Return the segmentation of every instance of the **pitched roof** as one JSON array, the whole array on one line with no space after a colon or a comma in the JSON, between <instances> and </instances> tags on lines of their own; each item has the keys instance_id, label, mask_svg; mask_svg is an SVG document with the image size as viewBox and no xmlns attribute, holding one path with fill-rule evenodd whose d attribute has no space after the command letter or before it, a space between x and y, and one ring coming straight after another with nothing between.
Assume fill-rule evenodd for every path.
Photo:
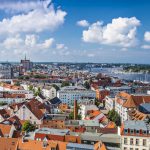
<instances>
[{"instance_id":1,"label":"pitched roof","mask_svg":"<svg viewBox=\"0 0 150 150\"><path fill-rule=\"evenodd\" d=\"M0 115L4 118L8 118L9 116L8 112L4 109L0 109Z\"/></svg>"},{"instance_id":2,"label":"pitched roof","mask_svg":"<svg viewBox=\"0 0 150 150\"><path fill-rule=\"evenodd\" d=\"M18 145L18 149L25 150L29 149L32 150L50 150L52 148L58 148L60 150L66 150L66 146L67 142L53 141L54 140L46 141L45 143L45 147L43 147L43 143L44 143L43 141L31 140L26 140L23 142L22 143L22 139L19 139Z\"/></svg>"},{"instance_id":3,"label":"pitched roof","mask_svg":"<svg viewBox=\"0 0 150 150\"><path fill-rule=\"evenodd\" d=\"M10 125L0 124L0 128L1 134L2 136L9 135L12 125Z\"/></svg>"},{"instance_id":4,"label":"pitched roof","mask_svg":"<svg viewBox=\"0 0 150 150\"><path fill-rule=\"evenodd\" d=\"M61 100L57 97L54 98L49 100L50 103L54 105L56 104L60 104L61 102Z\"/></svg>"},{"instance_id":5,"label":"pitched roof","mask_svg":"<svg viewBox=\"0 0 150 150\"><path fill-rule=\"evenodd\" d=\"M130 108L136 108L136 105L133 99L132 94L125 102L123 105L123 107Z\"/></svg>"},{"instance_id":6,"label":"pitched roof","mask_svg":"<svg viewBox=\"0 0 150 150\"><path fill-rule=\"evenodd\" d=\"M0 138L0 149L3 150L17 150L18 139L14 138Z\"/></svg>"},{"instance_id":7,"label":"pitched roof","mask_svg":"<svg viewBox=\"0 0 150 150\"><path fill-rule=\"evenodd\" d=\"M1 123L5 124L9 125L7 124L12 125L12 124L17 128L15 129L20 129L22 125L21 121L16 115L11 117L7 119L6 119Z\"/></svg>"},{"instance_id":8,"label":"pitched roof","mask_svg":"<svg viewBox=\"0 0 150 150\"><path fill-rule=\"evenodd\" d=\"M139 106L140 104L145 103L150 103L150 96L136 95L130 95L130 97L128 97L128 98L124 104L123 103L123 107L130 108L135 108Z\"/></svg>"},{"instance_id":9,"label":"pitched roof","mask_svg":"<svg viewBox=\"0 0 150 150\"><path fill-rule=\"evenodd\" d=\"M128 111L128 113L131 118L131 120L143 120L147 118L145 117L149 116L145 114L141 112L140 112L137 110L130 110L132 111Z\"/></svg>"},{"instance_id":10,"label":"pitched roof","mask_svg":"<svg viewBox=\"0 0 150 150\"><path fill-rule=\"evenodd\" d=\"M45 105L38 101L39 100L33 99L32 100L26 103L25 104L28 109L39 119L40 119L44 116L43 109L45 109Z\"/></svg>"}]
</instances>

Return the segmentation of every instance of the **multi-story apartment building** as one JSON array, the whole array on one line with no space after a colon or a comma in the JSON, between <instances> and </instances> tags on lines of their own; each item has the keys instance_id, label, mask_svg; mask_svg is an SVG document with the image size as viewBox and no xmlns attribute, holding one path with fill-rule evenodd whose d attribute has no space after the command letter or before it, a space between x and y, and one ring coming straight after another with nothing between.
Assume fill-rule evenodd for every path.
<instances>
[{"instance_id":1,"label":"multi-story apartment building","mask_svg":"<svg viewBox=\"0 0 150 150\"><path fill-rule=\"evenodd\" d=\"M0 64L0 79L11 79L13 76L13 69L11 65L7 63L3 64Z\"/></svg>"},{"instance_id":2,"label":"multi-story apartment building","mask_svg":"<svg viewBox=\"0 0 150 150\"><path fill-rule=\"evenodd\" d=\"M130 94L123 92L121 92L117 94L115 98L115 109L119 114L121 118L121 120L122 122L128 120L129 118L129 114L128 116L129 111L133 110L137 110L140 104L145 103L150 103L150 95L136 95Z\"/></svg>"},{"instance_id":3,"label":"multi-story apartment building","mask_svg":"<svg viewBox=\"0 0 150 150\"><path fill-rule=\"evenodd\" d=\"M90 90L86 90L84 87L74 86L66 86L68 87L63 87L62 89L57 92L57 96L62 102L63 103L67 103L65 104L72 105L74 102L74 100L78 100L77 101L81 99L83 97L91 98L95 98L96 96L96 95L95 91Z\"/></svg>"},{"instance_id":4,"label":"multi-story apartment building","mask_svg":"<svg viewBox=\"0 0 150 150\"><path fill-rule=\"evenodd\" d=\"M133 121L129 120L131 121L125 121L123 125L122 124L121 133L121 149L124 150L150 150L150 125L147 125L149 124L143 121Z\"/></svg>"},{"instance_id":5,"label":"multi-story apartment building","mask_svg":"<svg viewBox=\"0 0 150 150\"><path fill-rule=\"evenodd\" d=\"M43 96L48 97L46 98L52 99L57 96L56 92L57 93L55 88L51 86L47 87L44 87L42 90L42 92Z\"/></svg>"},{"instance_id":6,"label":"multi-story apartment building","mask_svg":"<svg viewBox=\"0 0 150 150\"><path fill-rule=\"evenodd\" d=\"M115 98L110 96L106 96L104 100L105 102L105 107L108 111L109 110L115 109Z\"/></svg>"}]
</instances>

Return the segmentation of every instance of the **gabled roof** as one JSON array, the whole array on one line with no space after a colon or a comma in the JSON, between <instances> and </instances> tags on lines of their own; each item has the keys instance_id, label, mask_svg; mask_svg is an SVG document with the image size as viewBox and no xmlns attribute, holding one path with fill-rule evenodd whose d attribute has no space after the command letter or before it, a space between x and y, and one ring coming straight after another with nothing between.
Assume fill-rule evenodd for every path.
<instances>
[{"instance_id":1,"label":"gabled roof","mask_svg":"<svg viewBox=\"0 0 150 150\"><path fill-rule=\"evenodd\" d=\"M16 115L14 116L13 116L4 120L2 123L5 124L9 125L7 124L12 125L12 124L17 128L15 129L21 128L22 125L20 120Z\"/></svg>"},{"instance_id":2,"label":"gabled roof","mask_svg":"<svg viewBox=\"0 0 150 150\"><path fill-rule=\"evenodd\" d=\"M9 135L12 125L10 125L0 124L0 130L3 138L5 135Z\"/></svg>"},{"instance_id":3,"label":"gabled roof","mask_svg":"<svg viewBox=\"0 0 150 150\"><path fill-rule=\"evenodd\" d=\"M41 110L45 109L45 105L38 101L39 100L33 99L32 100L26 103L25 102L25 106L38 118L36 119L42 119L42 118L44 115L43 111Z\"/></svg>"},{"instance_id":4,"label":"gabled roof","mask_svg":"<svg viewBox=\"0 0 150 150\"><path fill-rule=\"evenodd\" d=\"M4 119L10 117L8 113L5 109L0 109L0 114Z\"/></svg>"},{"instance_id":5,"label":"gabled roof","mask_svg":"<svg viewBox=\"0 0 150 150\"><path fill-rule=\"evenodd\" d=\"M16 138L0 138L0 149L3 150L17 150L18 139Z\"/></svg>"},{"instance_id":6,"label":"gabled roof","mask_svg":"<svg viewBox=\"0 0 150 150\"><path fill-rule=\"evenodd\" d=\"M133 99L132 94L126 101L123 105L123 107L130 108L136 108L136 105Z\"/></svg>"},{"instance_id":7,"label":"gabled roof","mask_svg":"<svg viewBox=\"0 0 150 150\"><path fill-rule=\"evenodd\" d=\"M120 96L117 98L124 99L125 102L123 103L123 107L130 108L137 108L140 104L145 103L150 103L150 96L148 95L131 95L127 93L123 92L121 92L116 96Z\"/></svg>"}]
</instances>

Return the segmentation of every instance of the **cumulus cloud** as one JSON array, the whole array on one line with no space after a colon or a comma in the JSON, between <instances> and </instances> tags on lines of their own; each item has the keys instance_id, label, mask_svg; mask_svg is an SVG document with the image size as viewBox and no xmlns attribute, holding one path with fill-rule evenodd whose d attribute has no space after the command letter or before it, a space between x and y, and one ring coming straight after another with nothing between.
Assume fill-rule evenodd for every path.
<instances>
[{"instance_id":1,"label":"cumulus cloud","mask_svg":"<svg viewBox=\"0 0 150 150\"><path fill-rule=\"evenodd\" d=\"M144 36L144 40L148 42L150 42L150 32L148 31L146 32L145 32Z\"/></svg>"},{"instance_id":2,"label":"cumulus cloud","mask_svg":"<svg viewBox=\"0 0 150 150\"><path fill-rule=\"evenodd\" d=\"M14 13L20 13L24 12L26 13L32 10L36 9L40 9L44 7L46 10L48 5L49 6L51 4L51 0L46 0L42 2L43 1L33 0L29 0L31 1L25 0L27 1L20 1L9 0L1 2L0 9L1 10L3 10L7 12Z\"/></svg>"},{"instance_id":3,"label":"cumulus cloud","mask_svg":"<svg viewBox=\"0 0 150 150\"><path fill-rule=\"evenodd\" d=\"M30 11L26 14L22 14L16 15L10 18L6 19L5 18L1 21L0 22L0 33L1 35L23 33L32 33L30 32L39 33L48 30L52 31L62 24L64 23L65 15L66 17L66 12L59 9L55 10L53 6L51 5L47 11L44 9L35 9L31 11Z\"/></svg>"},{"instance_id":4,"label":"cumulus cloud","mask_svg":"<svg viewBox=\"0 0 150 150\"><path fill-rule=\"evenodd\" d=\"M54 42L54 38L50 38L46 40L45 39L44 43L41 44L41 47L46 49L51 47Z\"/></svg>"},{"instance_id":5,"label":"cumulus cloud","mask_svg":"<svg viewBox=\"0 0 150 150\"><path fill-rule=\"evenodd\" d=\"M68 49L67 45L66 47L65 44L63 44L59 43L61 44L56 44L56 49Z\"/></svg>"},{"instance_id":6,"label":"cumulus cloud","mask_svg":"<svg viewBox=\"0 0 150 150\"><path fill-rule=\"evenodd\" d=\"M131 47L136 45L137 44L137 40L136 36L137 28L140 24L140 22L137 18L133 17L129 18L124 18L118 17L120 18L112 19L112 22L107 24L108 25L104 25L103 22L97 21L99 22L93 23L93 24L89 26L88 30L84 30L83 33L82 38L84 42L97 43L102 44L119 46L126 47Z\"/></svg>"},{"instance_id":7,"label":"cumulus cloud","mask_svg":"<svg viewBox=\"0 0 150 150\"><path fill-rule=\"evenodd\" d=\"M37 36L33 34L29 35L26 35L25 41L25 45L30 46L34 46L37 42Z\"/></svg>"},{"instance_id":8,"label":"cumulus cloud","mask_svg":"<svg viewBox=\"0 0 150 150\"><path fill-rule=\"evenodd\" d=\"M37 35L31 34L32 35L27 35L23 38L19 35L17 35L13 37L9 37L3 41L0 45L4 49L8 50L12 50L12 51L17 49L17 51L22 52L27 50L32 51L40 51L45 49L49 50L47 49L51 48L54 42L54 38L45 39L44 41L39 41L39 39Z\"/></svg>"},{"instance_id":9,"label":"cumulus cloud","mask_svg":"<svg viewBox=\"0 0 150 150\"><path fill-rule=\"evenodd\" d=\"M142 45L141 48L146 49L150 49L150 45Z\"/></svg>"},{"instance_id":10,"label":"cumulus cloud","mask_svg":"<svg viewBox=\"0 0 150 150\"><path fill-rule=\"evenodd\" d=\"M77 21L77 25L83 27L88 27L89 26L89 22L86 20L79 20L81 21Z\"/></svg>"},{"instance_id":11,"label":"cumulus cloud","mask_svg":"<svg viewBox=\"0 0 150 150\"><path fill-rule=\"evenodd\" d=\"M3 41L3 45L2 43L3 47L5 47L7 49L14 48L18 46L22 45L23 41L24 40L20 38L20 35L17 35L13 37L9 37Z\"/></svg>"}]
</instances>

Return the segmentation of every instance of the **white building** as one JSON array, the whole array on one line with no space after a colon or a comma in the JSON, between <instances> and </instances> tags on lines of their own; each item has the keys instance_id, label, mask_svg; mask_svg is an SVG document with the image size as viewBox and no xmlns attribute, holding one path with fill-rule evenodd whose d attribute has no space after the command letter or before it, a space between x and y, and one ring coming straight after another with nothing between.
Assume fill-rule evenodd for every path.
<instances>
[{"instance_id":1,"label":"white building","mask_svg":"<svg viewBox=\"0 0 150 150\"><path fill-rule=\"evenodd\" d=\"M109 97L111 96L106 96L104 100L105 102L105 106L107 110L110 110L115 109L115 98Z\"/></svg>"},{"instance_id":2,"label":"white building","mask_svg":"<svg viewBox=\"0 0 150 150\"><path fill-rule=\"evenodd\" d=\"M45 96L47 98L52 99L57 96L57 93L55 88L51 86L50 87L46 87L42 89L42 93L44 97Z\"/></svg>"},{"instance_id":3,"label":"white building","mask_svg":"<svg viewBox=\"0 0 150 150\"><path fill-rule=\"evenodd\" d=\"M11 79L13 76L13 71L11 65L6 63L7 64L0 64L0 78L3 79Z\"/></svg>"},{"instance_id":4,"label":"white building","mask_svg":"<svg viewBox=\"0 0 150 150\"><path fill-rule=\"evenodd\" d=\"M150 96L148 95L134 95L123 92L121 92L117 94L115 98L115 109L118 113L120 115L121 119L122 122L130 119L130 118L128 114L129 111L132 110L137 110L139 105L143 103L149 103L150 101Z\"/></svg>"},{"instance_id":5,"label":"white building","mask_svg":"<svg viewBox=\"0 0 150 150\"><path fill-rule=\"evenodd\" d=\"M146 123L143 121L126 121L125 120L124 125L122 129L124 129L121 132L121 149L124 150L150 150L150 126Z\"/></svg>"},{"instance_id":6,"label":"white building","mask_svg":"<svg viewBox=\"0 0 150 150\"><path fill-rule=\"evenodd\" d=\"M80 105L80 109L79 113L80 113L82 119L86 119L85 118L87 114L87 111L92 110L98 110L98 107L95 105Z\"/></svg>"},{"instance_id":7,"label":"white building","mask_svg":"<svg viewBox=\"0 0 150 150\"><path fill-rule=\"evenodd\" d=\"M72 105L74 102L74 100L78 100L77 101L83 97L91 98L95 98L96 96L96 92L91 90L87 90L83 87L75 86L66 86L68 87L63 87L62 89L57 92L57 96L62 102L63 103L67 103L65 104Z\"/></svg>"}]
</instances>

